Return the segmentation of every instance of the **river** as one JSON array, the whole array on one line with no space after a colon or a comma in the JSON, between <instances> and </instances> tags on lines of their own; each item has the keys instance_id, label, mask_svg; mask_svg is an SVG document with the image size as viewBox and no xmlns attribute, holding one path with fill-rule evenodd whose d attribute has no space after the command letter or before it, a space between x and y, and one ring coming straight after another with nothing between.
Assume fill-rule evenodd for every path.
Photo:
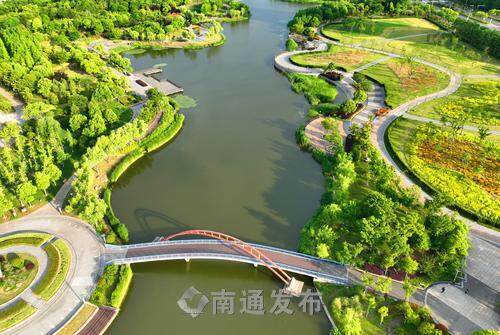
<instances>
[{"instance_id":1,"label":"river","mask_svg":"<svg viewBox=\"0 0 500 335\"><path fill-rule=\"evenodd\" d=\"M192 228L217 230L248 241L296 250L301 229L319 205L323 184L320 166L306 153L300 151L295 143L294 132L303 121L308 104L303 97L292 92L287 80L273 68L273 57L282 50L287 32L286 24L301 6L267 0L246 0L253 14L250 21L224 25L225 46L199 50L173 50L155 51L129 56L135 69L141 69L165 62L164 75L185 88L185 93L197 101L197 107L183 110L186 120L183 130L171 144L137 162L124 174L114 188L112 202L116 215L128 226L132 242L148 242L156 237ZM282 284L267 271L244 264L228 263L217 261L193 261L187 262L160 262L133 266L135 275L131 290L120 314L109 330L109 334L237 334L326 334L330 328L324 312L311 316L301 311L296 298L291 305L295 311L292 315L284 314L277 316L268 312L272 304L271 291L281 288ZM194 318L180 310L176 302L191 285L210 297L210 293L223 289L236 292L234 315L213 315L211 304L207 305L203 314ZM240 314L242 291L251 289L262 289L267 311L264 315Z\"/></svg>"}]
</instances>

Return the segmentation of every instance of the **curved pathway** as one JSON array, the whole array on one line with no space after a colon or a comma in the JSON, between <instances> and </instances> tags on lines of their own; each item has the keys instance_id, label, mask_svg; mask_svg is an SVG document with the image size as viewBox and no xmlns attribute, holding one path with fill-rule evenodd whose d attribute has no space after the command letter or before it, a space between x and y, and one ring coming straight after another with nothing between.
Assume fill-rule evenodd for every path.
<instances>
[{"instance_id":1,"label":"curved pathway","mask_svg":"<svg viewBox=\"0 0 500 335\"><path fill-rule=\"evenodd\" d=\"M0 112L0 125L4 123L11 122L21 122L22 111L24 107L24 103L11 94L11 93L2 87L0 87L0 95L7 99L12 105L14 109L14 113L10 113L6 114Z\"/></svg>"},{"instance_id":2,"label":"curved pathway","mask_svg":"<svg viewBox=\"0 0 500 335\"><path fill-rule=\"evenodd\" d=\"M486 327L495 326L495 321L500 319L498 315L494 310L497 302L494 297L498 297L500 285L496 279L500 274L500 266L498 261L491 264L491 261L500 259L500 232L485 227L465 218L461 218L470 226L470 238L472 246L468 257L467 274L470 278L463 281L469 295L452 285L453 289L447 290L455 294L438 295L430 294L426 302L429 306L433 307L433 315L449 326L451 330L459 334ZM389 126L396 118L403 116L415 119L413 115L407 114L409 110L425 102L450 95L457 91L461 84L462 76L442 66L415 57L413 60L447 74L450 78L448 86L443 90L414 99L395 108L386 116L381 119L376 119L371 137L371 141L379 150L386 161L395 168L406 186L415 186L414 182L407 176L391 157L384 141L385 134ZM372 52L385 55L382 59L399 58L401 55L355 45L345 44L328 39L320 33L320 39L324 42ZM298 70L303 73L308 71L292 64L287 66L283 61L289 61L289 57L281 57L280 66L291 72ZM354 118L354 123L362 125L368 122L371 114L367 111ZM498 75L469 75L468 78L498 78ZM485 298L481 295L484 291L493 293L493 298ZM379 63L379 59L360 68L362 70ZM375 94L370 97L379 100L381 95L385 96L385 92L380 95L375 88ZM436 119L419 118L419 121L436 122ZM454 211L446 208L445 212L450 215L457 215ZM459 299L464 301L465 309L456 303ZM421 190L424 197L430 199L430 195ZM462 322L455 321L462 318ZM491 305L489 299L493 300Z\"/></svg>"},{"instance_id":3,"label":"curved pathway","mask_svg":"<svg viewBox=\"0 0 500 335\"><path fill-rule=\"evenodd\" d=\"M91 227L80 220L72 217L62 216L49 204L27 217L0 225L0 235L16 232L44 232L65 240L70 247L72 254L71 266L65 283L50 301L42 301L25 290L24 298L38 309L36 313L24 322L2 333L7 334L37 335L51 333L71 317L71 316L91 293L94 288L103 265L104 244Z\"/></svg>"}]
</instances>

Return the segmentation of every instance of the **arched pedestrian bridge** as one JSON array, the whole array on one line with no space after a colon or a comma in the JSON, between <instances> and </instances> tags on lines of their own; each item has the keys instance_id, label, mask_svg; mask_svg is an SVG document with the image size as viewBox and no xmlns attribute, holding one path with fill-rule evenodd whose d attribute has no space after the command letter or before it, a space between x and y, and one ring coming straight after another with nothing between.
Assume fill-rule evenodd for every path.
<instances>
[{"instance_id":1,"label":"arched pedestrian bridge","mask_svg":"<svg viewBox=\"0 0 500 335\"><path fill-rule=\"evenodd\" d=\"M318 281L345 285L348 281L348 271L345 265L329 260L319 258L291 251L268 246L247 243L233 237L217 232L202 230L191 230L162 238L155 242L119 246L115 245L106 245L106 252L105 259L106 263L123 264L137 263L153 261L203 259L224 260L248 263L256 266L261 265L267 268L290 288L295 284L300 286L299 294L302 287L301 283L289 276L287 272L308 276ZM211 239L171 240L174 238L187 235L203 236Z\"/></svg>"}]
</instances>

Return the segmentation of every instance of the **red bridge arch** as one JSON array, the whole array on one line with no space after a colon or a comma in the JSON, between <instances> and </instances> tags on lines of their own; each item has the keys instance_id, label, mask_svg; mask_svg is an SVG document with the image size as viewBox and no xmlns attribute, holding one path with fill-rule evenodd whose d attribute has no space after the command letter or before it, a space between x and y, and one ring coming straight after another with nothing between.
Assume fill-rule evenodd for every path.
<instances>
[{"instance_id":1,"label":"red bridge arch","mask_svg":"<svg viewBox=\"0 0 500 335\"><path fill-rule=\"evenodd\" d=\"M189 230L173 234L169 236L161 238L160 241L166 241L171 240L177 237L192 235L207 237L222 241L249 255L257 260L274 274L287 285L291 284L292 279L283 269L262 252L256 248L245 242L229 235L214 231L206 230Z\"/></svg>"}]
</instances>

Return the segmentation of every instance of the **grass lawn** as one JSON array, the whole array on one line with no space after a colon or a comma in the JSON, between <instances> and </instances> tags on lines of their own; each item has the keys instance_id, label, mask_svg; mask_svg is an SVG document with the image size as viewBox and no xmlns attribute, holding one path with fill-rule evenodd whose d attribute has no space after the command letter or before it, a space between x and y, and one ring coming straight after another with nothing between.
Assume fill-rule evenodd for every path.
<instances>
[{"instance_id":1,"label":"grass lawn","mask_svg":"<svg viewBox=\"0 0 500 335\"><path fill-rule=\"evenodd\" d=\"M5 277L0 280L0 305L13 299L24 291L34 280L38 272L38 263L35 257L24 253L18 253L17 256L23 260L25 265L29 263L33 264L32 268L28 269L23 266L22 268L18 269L12 267L2 263L2 272Z\"/></svg>"},{"instance_id":2,"label":"grass lawn","mask_svg":"<svg viewBox=\"0 0 500 335\"><path fill-rule=\"evenodd\" d=\"M299 54L293 56L289 59L297 65L305 67L324 67L333 62L336 66L341 67L348 71L351 71L359 67L378 59L382 58L383 56L378 54L337 45L330 45L329 50L325 51Z\"/></svg>"},{"instance_id":3,"label":"grass lawn","mask_svg":"<svg viewBox=\"0 0 500 335\"><path fill-rule=\"evenodd\" d=\"M452 102L464 107L471 117L471 121L466 124L477 126L483 124L487 124L491 130L500 130L500 80L488 79L464 79L458 91L451 95L446 97L430 101L420 105L409 112L413 114L440 120L440 116L437 109L447 103Z\"/></svg>"},{"instance_id":4,"label":"grass lawn","mask_svg":"<svg viewBox=\"0 0 500 335\"><path fill-rule=\"evenodd\" d=\"M364 295L362 286L353 286L349 287L327 284L317 284L318 289L322 295L326 305L330 307L330 312L337 326L341 328L345 322L346 312L348 308L356 310L356 317L360 322L362 334L371 335L402 334L409 335L417 334L415 326L404 324L404 317L398 307L399 302L368 292ZM387 306L389 309L389 314L384 320L381 325L377 310L382 306ZM368 307L367 298L375 298L375 306Z\"/></svg>"},{"instance_id":5,"label":"grass lawn","mask_svg":"<svg viewBox=\"0 0 500 335\"><path fill-rule=\"evenodd\" d=\"M47 301L55 295L63 283L66 277L70 267L71 257L71 251L64 240L59 239L54 242L46 245L44 249L47 253L49 259L48 264L48 269L37 286L33 290L34 293L38 295L43 299Z\"/></svg>"},{"instance_id":6,"label":"grass lawn","mask_svg":"<svg viewBox=\"0 0 500 335\"><path fill-rule=\"evenodd\" d=\"M37 246L37 247L41 245L52 238L52 235L43 233L19 233L0 238L0 249L11 247L17 245L28 245Z\"/></svg>"},{"instance_id":7,"label":"grass lawn","mask_svg":"<svg viewBox=\"0 0 500 335\"><path fill-rule=\"evenodd\" d=\"M455 139L443 136L427 137L418 135L418 127L424 125L424 123L399 117L390 127L388 131L389 144L399 159L418 179L437 192L447 195L459 207L478 216L482 222L498 227L500 223L500 204L497 200L500 195L500 181L498 177L498 167L500 163L499 144L500 138L492 135L490 141L480 144L471 133ZM416 138L420 138L416 144Z\"/></svg>"},{"instance_id":8,"label":"grass lawn","mask_svg":"<svg viewBox=\"0 0 500 335\"><path fill-rule=\"evenodd\" d=\"M324 27L322 31L324 35L348 44L358 44L372 48L419 58L434 62L462 74L494 74L500 72L500 61L482 53L471 46L446 33L439 34L439 28L426 20L414 18L396 18L392 19L365 19L349 20L339 24L332 24ZM424 36L411 36L419 34L431 34ZM401 38L396 40L392 38Z\"/></svg>"},{"instance_id":9,"label":"grass lawn","mask_svg":"<svg viewBox=\"0 0 500 335\"><path fill-rule=\"evenodd\" d=\"M62 328L54 334L59 335L72 335L76 334L85 323L94 313L98 307L89 303L85 303L78 311L72 319Z\"/></svg>"},{"instance_id":10,"label":"grass lawn","mask_svg":"<svg viewBox=\"0 0 500 335\"><path fill-rule=\"evenodd\" d=\"M297 93L303 93L308 100L312 105L316 105L320 103L328 103L334 100L338 93L337 89L332 85L325 80L321 78L315 76L302 74L291 73L286 75L291 83L292 89Z\"/></svg>"},{"instance_id":11,"label":"grass lawn","mask_svg":"<svg viewBox=\"0 0 500 335\"><path fill-rule=\"evenodd\" d=\"M21 322L33 314L36 310L36 308L30 305L21 299L20 301L13 305L7 308L0 311L0 331L5 330Z\"/></svg>"},{"instance_id":12,"label":"grass lawn","mask_svg":"<svg viewBox=\"0 0 500 335\"><path fill-rule=\"evenodd\" d=\"M449 77L442 72L415 62L402 59L391 59L385 62L377 64L361 72L370 77L383 84L386 90L386 101L388 105L394 108L403 103L418 97L442 90L448 85Z\"/></svg>"}]
</instances>

